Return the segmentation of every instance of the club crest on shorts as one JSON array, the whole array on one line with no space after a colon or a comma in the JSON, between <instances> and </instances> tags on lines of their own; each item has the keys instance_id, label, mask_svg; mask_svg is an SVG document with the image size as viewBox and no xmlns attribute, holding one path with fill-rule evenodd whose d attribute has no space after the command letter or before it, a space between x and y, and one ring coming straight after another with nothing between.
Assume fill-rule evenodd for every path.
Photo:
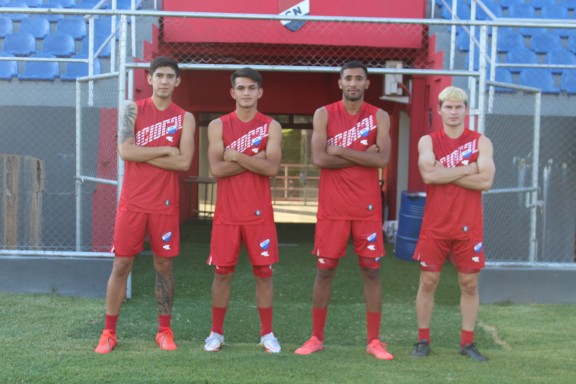
<instances>
[{"instance_id":1,"label":"club crest on shorts","mask_svg":"<svg viewBox=\"0 0 576 384\"><path fill-rule=\"evenodd\" d=\"M310 0L278 0L279 4L279 15L284 16L308 16L310 13ZM295 32L301 29L305 24L305 22L300 20L280 20L281 24L290 31Z\"/></svg>"},{"instance_id":2,"label":"club crest on shorts","mask_svg":"<svg viewBox=\"0 0 576 384\"><path fill-rule=\"evenodd\" d=\"M270 239L267 239L259 243L260 247L264 250L266 250L268 249L271 242Z\"/></svg>"},{"instance_id":3,"label":"club crest on shorts","mask_svg":"<svg viewBox=\"0 0 576 384\"><path fill-rule=\"evenodd\" d=\"M261 255L265 257L268 257L269 255L268 249L271 242L270 239L265 239L267 240L262 241L259 245L263 251L262 253L261 251Z\"/></svg>"},{"instance_id":4,"label":"club crest on shorts","mask_svg":"<svg viewBox=\"0 0 576 384\"><path fill-rule=\"evenodd\" d=\"M172 234L172 232L168 232L162 235L162 239L165 243L166 242L170 241Z\"/></svg>"},{"instance_id":5,"label":"club crest on shorts","mask_svg":"<svg viewBox=\"0 0 576 384\"><path fill-rule=\"evenodd\" d=\"M477 243L474 247L474 251L477 253L478 253L482 250L483 246L482 242Z\"/></svg>"},{"instance_id":6,"label":"club crest on shorts","mask_svg":"<svg viewBox=\"0 0 576 384\"><path fill-rule=\"evenodd\" d=\"M372 243L376 241L377 237L377 235L375 232L371 234L367 237L368 242Z\"/></svg>"}]
</instances>

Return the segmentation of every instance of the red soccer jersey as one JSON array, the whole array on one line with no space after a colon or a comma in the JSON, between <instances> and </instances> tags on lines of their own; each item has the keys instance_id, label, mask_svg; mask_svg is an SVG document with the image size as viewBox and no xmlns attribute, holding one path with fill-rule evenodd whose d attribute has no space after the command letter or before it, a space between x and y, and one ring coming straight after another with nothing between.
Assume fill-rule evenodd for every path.
<instances>
[{"instance_id":1,"label":"red soccer jersey","mask_svg":"<svg viewBox=\"0 0 576 384\"><path fill-rule=\"evenodd\" d=\"M217 178L217 197L213 223L222 224L240 224L273 223L274 221L271 199L270 178L250 171L246 171L232 176ZM222 122L222 133L224 148L235 150L249 156L253 156L266 149L271 118L258 112L256 116L249 122L243 122L237 116L235 111L220 118Z\"/></svg>"},{"instance_id":2,"label":"red soccer jersey","mask_svg":"<svg viewBox=\"0 0 576 384\"><path fill-rule=\"evenodd\" d=\"M359 166L353 166L335 169L323 168L320 173L318 219L361 220L376 221L382 218L382 207L379 180L379 168ZM370 146L376 143L377 129L376 116L378 108L364 102L359 112L355 115L349 115L342 101L325 106L328 113L327 140L328 145L339 146L361 151L365 151Z\"/></svg>"},{"instance_id":3,"label":"red soccer jersey","mask_svg":"<svg viewBox=\"0 0 576 384\"><path fill-rule=\"evenodd\" d=\"M157 167L144 162L138 162L126 161L122 189L120 198L119 207L125 207L134 211L150 213L179 214L179 179L178 172ZM158 110L150 97L136 102L138 110L134 128L135 144L139 146L151 147L166 146L179 147L185 111L172 102L166 110Z\"/></svg>"},{"instance_id":4,"label":"red soccer jersey","mask_svg":"<svg viewBox=\"0 0 576 384\"><path fill-rule=\"evenodd\" d=\"M482 191L465 188L452 183L447 184L429 184L425 187L427 193L421 233L424 237L437 239L462 240L470 239L474 240L481 239L483 231L482 222ZM479 153L478 148L479 133L466 129L460 137L453 139L448 137L442 129L431 134L433 149L436 160L446 167L451 168L466 165L477 161Z\"/></svg>"}]
</instances>

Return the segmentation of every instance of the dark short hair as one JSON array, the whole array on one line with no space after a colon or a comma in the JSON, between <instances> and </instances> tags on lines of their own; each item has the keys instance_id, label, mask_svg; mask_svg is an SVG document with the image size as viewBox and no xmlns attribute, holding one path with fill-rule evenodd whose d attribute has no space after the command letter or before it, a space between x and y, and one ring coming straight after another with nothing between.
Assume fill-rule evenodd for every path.
<instances>
[{"instance_id":1,"label":"dark short hair","mask_svg":"<svg viewBox=\"0 0 576 384\"><path fill-rule=\"evenodd\" d=\"M368 71L367 67L361 62L359 61L349 61L342 66L340 71L340 75L341 77L343 73L346 69L361 68L364 72L367 79L368 76Z\"/></svg>"},{"instance_id":2,"label":"dark short hair","mask_svg":"<svg viewBox=\"0 0 576 384\"><path fill-rule=\"evenodd\" d=\"M160 67L171 67L175 72L177 77L180 77L180 70L177 62L173 59L169 57L165 56L159 56L152 60L149 67L149 75L153 75L156 70Z\"/></svg>"},{"instance_id":3,"label":"dark short hair","mask_svg":"<svg viewBox=\"0 0 576 384\"><path fill-rule=\"evenodd\" d=\"M248 78L252 80L257 83L257 85L260 89L262 82L262 77L260 73L253 69L249 67L245 67L234 72L230 77L231 87L234 88L235 86L235 80L240 77L243 77Z\"/></svg>"}]
</instances>

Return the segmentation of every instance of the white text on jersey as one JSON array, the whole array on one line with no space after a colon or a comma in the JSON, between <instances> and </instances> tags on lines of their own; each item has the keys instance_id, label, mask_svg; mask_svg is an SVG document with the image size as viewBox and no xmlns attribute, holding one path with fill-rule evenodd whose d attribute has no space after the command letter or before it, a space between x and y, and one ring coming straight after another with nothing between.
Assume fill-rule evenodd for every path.
<instances>
[{"instance_id":1,"label":"white text on jersey","mask_svg":"<svg viewBox=\"0 0 576 384\"><path fill-rule=\"evenodd\" d=\"M373 130L377 127L374 120L374 116L370 115L359 122L353 127L348 130L338 134L331 138L327 140L328 145L343 147L349 147L357 140L362 137L366 137L369 132Z\"/></svg>"},{"instance_id":2,"label":"white text on jersey","mask_svg":"<svg viewBox=\"0 0 576 384\"><path fill-rule=\"evenodd\" d=\"M467 159L474 153L478 152L478 146L477 139L476 139L464 144L448 155L444 157L439 160L444 166L450 168L455 167L461 165L462 161Z\"/></svg>"},{"instance_id":3,"label":"white text on jersey","mask_svg":"<svg viewBox=\"0 0 576 384\"><path fill-rule=\"evenodd\" d=\"M171 118L142 129L138 132L137 132L135 141L138 146L143 146L160 138L169 135L173 135L177 131L182 129L182 116L178 115Z\"/></svg>"},{"instance_id":4,"label":"white text on jersey","mask_svg":"<svg viewBox=\"0 0 576 384\"><path fill-rule=\"evenodd\" d=\"M225 149L231 149L236 151L242 153L253 145L253 139L259 137L263 139L268 136L268 124L264 124L264 125L256 128L250 131L236 140L229 144Z\"/></svg>"}]
</instances>

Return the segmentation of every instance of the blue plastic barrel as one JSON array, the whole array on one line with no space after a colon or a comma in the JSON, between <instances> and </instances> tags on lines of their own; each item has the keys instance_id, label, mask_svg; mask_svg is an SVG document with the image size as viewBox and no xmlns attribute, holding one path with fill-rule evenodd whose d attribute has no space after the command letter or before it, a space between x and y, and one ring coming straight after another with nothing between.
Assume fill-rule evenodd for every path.
<instances>
[{"instance_id":1,"label":"blue plastic barrel","mask_svg":"<svg viewBox=\"0 0 576 384\"><path fill-rule=\"evenodd\" d=\"M401 195L401 202L395 246L395 254L397 258L408 261L415 261L412 259L420 232L426 198L425 192L413 192L403 191Z\"/></svg>"}]
</instances>

